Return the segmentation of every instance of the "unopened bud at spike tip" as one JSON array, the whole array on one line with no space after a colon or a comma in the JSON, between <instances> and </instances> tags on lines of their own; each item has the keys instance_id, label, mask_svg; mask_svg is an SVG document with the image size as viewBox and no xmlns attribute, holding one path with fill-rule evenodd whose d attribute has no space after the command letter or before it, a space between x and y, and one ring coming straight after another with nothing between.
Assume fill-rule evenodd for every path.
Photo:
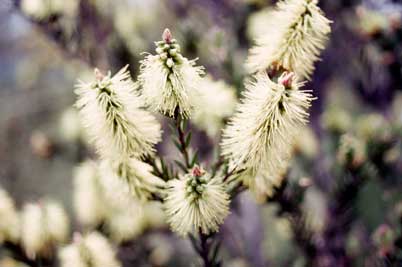
<instances>
[{"instance_id":1,"label":"unopened bud at spike tip","mask_svg":"<svg viewBox=\"0 0 402 267\"><path fill-rule=\"evenodd\" d=\"M171 43L172 37L172 35L169 29L167 28L166 28L163 33L162 35L162 39L167 43Z\"/></svg>"},{"instance_id":2,"label":"unopened bud at spike tip","mask_svg":"<svg viewBox=\"0 0 402 267\"><path fill-rule=\"evenodd\" d=\"M104 73L103 75L102 72L97 68L95 68L94 71L95 77L97 81L101 81L104 77Z\"/></svg>"},{"instance_id":3,"label":"unopened bud at spike tip","mask_svg":"<svg viewBox=\"0 0 402 267\"><path fill-rule=\"evenodd\" d=\"M203 171L199 166L195 166L192 171L192 175L196 177L200 177L202 176L204 172Z\"/></svg>"},{"instance_id":4,"label":"unopened bud at spike tip","mask_svg":"<svg viewBox=\"0 0 402 267\"><path fill-rule=\"evenodd\" d=\"M196 99L204 71L202 66L196 66L196 60L189 60L183 57L180 53L180 48L176 41L169 30L166 28L162 35L163 40L155 43L158 48L157 55L148 54L141 62L140 71L138 78L139 86L142 88L141 93L142 98L149 109L155 112L159 112L170 117L174 117L178 108L181 117L185 118L189 118L195 109Z\"/></svg>"},{"instance_id":5,"label":"unopened bud at spike tip","mask_svg":"<svg viewBox=\"0 0 402 267\"><path fill-rule=\"evenodd\" d=\"M294 78L295 74L292 72L287 72L283 73L279 79L279 83L286 87L286 88L290 88Z\"/></svg>"}]
</instances>

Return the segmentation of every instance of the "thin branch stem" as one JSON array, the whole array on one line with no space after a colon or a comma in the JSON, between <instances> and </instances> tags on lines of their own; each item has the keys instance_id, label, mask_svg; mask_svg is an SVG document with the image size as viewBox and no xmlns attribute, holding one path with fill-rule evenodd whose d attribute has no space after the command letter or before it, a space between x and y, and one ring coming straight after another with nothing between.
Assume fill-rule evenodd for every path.
<instances>
[{"instance_id":1,"label":"thin branch stem","mask_svg":"<svg viewBox=\"0 0 402 267\"><path fill-rule=\"evenodd\" d=\"M144 161L149 164L153 167L153 171L156 176L160 177L164 176L163 175L162 171L159 168L156 162L156 158L153 158L149 156L148 156L144 158Z\"/></svg>"},{"instance_id":2,"label":"thin branch stem","mask_svg":"<svg viewBox=\"0 0 402 267\"><path fill-rule=\"evenodd\" d=\"M213 178L215 176L217 171L219 170L221 166L225 164L225 159L221 156L220 156L215 164L213 164L212 169L212 174Z\"/></svg>"},{"instance_id":3,"label":"thin branch stem","mask_svg":"<svg viewBox=\"0 0 402 267\"><path fill-rule=\"evenodd\" d=\"M165 181L167 181L173 178L172 176L172 172L169 168L165 163L162 157L157 157L146 156L144 159L144 163L145 162L152 166L153 170L153 174L161 178ZM157 161L158 158L160 159L161 166L158 166Z\"/></svg>"},{"instance_id":4,"label":"thin branch stem","mask_svg":"<svg viewBox=\"0 0 402 267\"><path fill-rule=\"evenodd\" d=\"M186 135L185 130L183 124L184 120L180 115L178 111L178 109L176 109L174 117L175 126L177 131L179 144L180 144L180 149L179 149L184 159L184 161L186 168L190 169L192 167L191 164L189 154L187 147L186 140L185 141Z\"/></svg>"},{"instance_id":5,"label":"thin branch stem","mask_svg":"<svg viewBox=\"0 0 402 267\"><path fill-rule=\"evenodd\" d=\"M224 176L223 181L224 182L226 181L233 175L239 174L245 170L243 169L239 169L238 171L238 166L236 166Z\"/></svg>"},{"instance_id":6,"label":"thin branch stem","mask_svg":"<svg viewBox=\"0 0 402 267\"><path fill-rule=\"evenodd\" d=\"M213 249L213 245L215 240L213 239L214 235L209 235L203 234L201 230L199 230L199 237L198 239L191 235L189 237L190 240L194 249L198 254L202 260L203 264L203 267L216 267L221 266L216 261L216 257L218 253L219 246L217 243ZM191 169L196 161L196 158L190 159L190 154L188 149L190 141L191 136L191 132L185 132L185 125L184 127L185 120L180 116L178 108L177 110L176 108L174 116L174 126L176 130L177 138L177 143L176 145L182 156L184 163L178 162L179 166L183 165L187 169Z\"/></svg>"},{"instance_id":7,"label":"thin branch stem","mask_svg":"<svg viewBox=\"0 0 402 267\"><path fill-rule=\"evenodd\" d=\"M219 267L220 263L216 260L219 250L220 245L220 241L215 238L215 234L211 234L209 235L203 234L201 230L200 229L198 234L199 238L197 238L193 235L191 234L190 233L189 238L194 249L198 254L200 257L202 261L203 267Z\"/></svg>"},{"instance_id":8,"label":"thin branch stem","mask_svg":"<svg viewBox=\"0 0 402 267\"><path fill-rule=\"evenodd\" d=\"M213 267L214 265L214 263L210 260L209 256L210 252L210 245L208 241L209 237L209 236L206 235L199 231L200 241L200 255L202 259L204 267Z\"/></svg>"}]
</instances>

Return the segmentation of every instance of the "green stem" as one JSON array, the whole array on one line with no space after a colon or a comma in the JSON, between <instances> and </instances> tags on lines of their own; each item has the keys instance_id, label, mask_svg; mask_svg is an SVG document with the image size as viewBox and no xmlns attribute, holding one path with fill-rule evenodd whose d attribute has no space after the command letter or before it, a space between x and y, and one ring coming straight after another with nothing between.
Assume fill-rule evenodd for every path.
<instances>
[{"instance_id":1,"label":"green stem","mask_svg":"<svg viewBox=\"0 0 402 267\"><path fill-rule=\"evenodd\" d=\"M175 116L174 120L176 129L177 130L178 138L180 145L180 149L179 149L184 159L185 166L189 169L192 167L191 164L186 142L185 138L186 134L185 132L183 123L185 122L183 118L181 118L181 117L177 110L175 112Z\"/></svg>"},{"instance_id":2,"label":"green stem","mask_svg":"<svg viewBox=\"0 0 402 267\"><path fill-rule=\"evenodd\" d=\"M167 181L173 178L173 173L170 169L166 164L162 157L154 157L148 156L146 158L145 156L144 162L145 162L152 166L153 170L153 174L160 178L161 178L165 181ZM161 159L160 160L161 166L158 166L157 161L158 158Z\"/></svg>"}]
</instances>

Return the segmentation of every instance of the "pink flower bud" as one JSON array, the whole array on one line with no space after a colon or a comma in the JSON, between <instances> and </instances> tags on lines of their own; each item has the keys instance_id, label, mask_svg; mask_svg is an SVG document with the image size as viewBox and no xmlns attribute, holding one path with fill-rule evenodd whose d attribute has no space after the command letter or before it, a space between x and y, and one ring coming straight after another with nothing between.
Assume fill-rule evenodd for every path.
<instances>
[{"instance_id":1,"label":"pink flower bud","mask_svg":"<svg viewBox=\"0 0 402 267\"><path fill-rule=\"evenodd\" d=\"M165 41L167 43L171 43L172 37L172 35L169 29L167 28L166 28L163 33L162 36L163 41Z\"/></svg>"},{"instance_id":2,"label":"pink flower bud","mask_svg":"<svg viewBox=\"0 0 402 267\"><path fill-rule=\"evenodd\" d=\"M284 72L279 79L279 83L283 85L287 88L290 88L294 78L295 74L292 72Z\"/></svg>"},{"instance_id":3,"label":"pink flower bud","mask_svg":"<svg viewBox=\"0 0 402 267\"><path fill-rule=\"evenodd\" d=\"M192 175L196 177L201 177L204 173L203 169L198 166L195 166L192 171Z\"/></svg>"}]
</instances>

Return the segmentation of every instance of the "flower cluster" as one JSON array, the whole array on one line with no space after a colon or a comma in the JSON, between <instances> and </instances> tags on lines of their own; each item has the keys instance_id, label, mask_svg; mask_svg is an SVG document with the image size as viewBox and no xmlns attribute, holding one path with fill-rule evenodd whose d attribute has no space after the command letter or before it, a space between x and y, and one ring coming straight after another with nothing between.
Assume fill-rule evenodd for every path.
<instances>
[{"instance_id":1,"label":"flower cluster","mask_svg":"<svg viewBox=\"0 0 402 267\"><path fill-rule=\"evenodd\" d=\"M95 69L95 81L90 83L79 82L76 92L79 97L76 104L79 109L83 124L92 138L95 145L103 161L103 171L109 173L108 178L124 181L131 194L138 199L145 200L158 190L158 187L163 186L163 181L151 174L151 167L140 159L154 154L154 145L161 140L161 128L154 116L144 109L140 98L137 93L137 85L132 81L126 66L112 77L110 73L105 76L99 70Z\"/></svg>"},{"instance_id":2,"label":"flower cluster","mask_svg":"<svg viewBox=\"0 0 402 267\"><path fill-rule=\"evenodd\" d=\"M132 158L123 162L115 163L108 161L104 161L99 165L103 174L101 180L108 186L113 188L122 195L122 200L129 198L129 196L134 196L136 200L145 201L152 198L152 194L158 193L165 185L164 181L152 174L152 167L148 164L134 158Z\"/></svg>"},{"instance_id":3,"label":"flower cluster","mask_svg":"<svg viewBox=\"0 0 402 267\"><path fill-rule=\"evenodd\" d=\"M52 252L50 250L52 244L67 242L70 229L69 220L66 213L61 205L56 202L50 201L46 201L43 203L29 203L24 206L21 217L21 242L28 256L34 258L38 255L47 255Z\"/></svg>"},{"instance_id":4,"label":"flower cluster","mask_svg":"<svg viewBox=\"0 0 402 267\"><path fill-rule=\"evenodd\" d=\"M7 241L15 243L19 240L20 234L20 228L19 230L20 222L19 215L16 209L14 201L4 189L0 188L0 219L1 217L0 224L0 244Z\"/></svg>"},{"instance_id":5,"label":"flower cluster","mask_svg":"<svg viewBox=\"0 0 402 267\"><path fill-rule=\"evenodd\" d=\"M194 101L197 97L198 86L200 85L201 79L200 75L204 74L203 68L195 65L195 60L189 60L181 55L180 51L180 47L176 40L172 38L170 31L166 29L163 34L162 39L164 40L155 43L157 47L156 50L157 55L148 54L142 62L141 60L140 73L138 79L141 86L141 92L145 102L151 110L160 112L169 116L173 116L177 108L180 115L186 118L190 117L191 112L195 104Z\"/></svg>"},{"instance_id":6,"label":"flower cluster","mask_svg":"<svg viewBox=\"0 0 402 267\"><path fill-rule=\"evenodd\" d=\"M229 212L229 196L226 192L221 178L217 177L212 177L201 168L196 165L191 171L179 179L175 179L168 182L167 194L164 204L169 223L174 231L181 235L197 232L199 230L205 234L217 231L219 227Z\"/></svg>"},{"instance_id":7,"label":"flower cluster","mask_svg":"<svg viewBox=\"0 0 402 267\"><path fill-rule=\"evenodd\" d=\"M268 29L263 37L257 39L257 45L250 50L250 55L247 61L246 66L250 72L254 72L271 68L283 68L286 70L294 72L301 78L309 78L314 69L314 63L319 59L319 55L326 45L327 37L331 30L330 25L331 21L327 19L317 5L318 0L282 0L277 4L277 8L274 12L270 12L270 17L269 22L264 26Z\"/></svg>"},{"instance_id":8,"label":"flower cluster","mask_svg":"<svg viewBox=\"0 0 402 267\"><path fill-rule=\"evenodd\" d=\"M131 197L132 194L126 182L120 178L116 178L110 169L93 161L89 160L84 162L76 169L74 177L74 208L79 222L87 229L95 229L101 225L103 225L114 241L119 242L133 238L142 232L149 224L150 220L158 221L161 216L162 210L160 206L156 206L149 203L144 204Z\"/></svg>"},{"instance_id":9,"label":"flower cluster","mask_svg":"<svg viewBox=\"0 0 402 267\"><path fill-rule=\"evenodd\" d=\"M233 112L237 101L234 88L232 88L222 80L217 81L213 80L210 76L206 76L202 81L200 85L201 90L197 100L197 104L192 117L192 120L197 127L205 131L209 136L214 137L220 132L224 124L224 120L230 116Z\"/></svg>"},{"instance_id":10,"label":"flower cluster","mask_svg":"<svg viewBox=\"0 0 402 267\"><path fill-rule=\"evenodd\" d=\"M106 212L106 208L103 204L105 202L100 181L100 175L97 163L89 160L82 163L77 167L75 168L73 177L74 193L73 197L74 207L78 221L84 226L89 226L101 224Z\"/></svg>"},{"instance_id":11,"label":"flower cluster","mask_svg":"<svg viewBox=\"0 0 402 267\"><path fill-rule=\"evenodd\" d=\"M229 122L223 133L222 148L222 155L228 159L232 168L246 169L245 177L251 177L244 180L252 188L262 189L261 184L277 184L277 177L283 174L290 156L292 142L296 134L307 121L308 115L307 110L310 106L313 98L309 91L300 90L302 83L297 82L292 73L285 73L275 82L270 79L266 73L258 73L246 86L246 90L243 95L243 101L238 106L234 115ZM261 173L266 179L253 180L257 173Z\"/></svg>"},{"instance_id":12,"label":"flower cluster","mask_svg":"<svg viewBox=\"0 0 402 267\"><path fill-rule=\"evenodd\" d=\"M76 105L80 111L80 114L83 124L92 138L99 153L102 158L110 159L130 157L142 157L153 153L155 144L160 141L161 137L160 125L152 115L143 109L140 99L135 93L137 85L132 81L126 66L112 77L110 73L104 76L99 70L95 69L95 81L89 83L79 82L77 86L76 92L79 98Z\"/></svg>"},{"instance_id":13,"label":"flower cluster","mask_svg":"<svg viewBox=\"0 0 402 267\"><path fill-rule=\"evenodd\" d=\"M79 267L102 266L118 267L121 265L116 258L115 253L111 245L106 238L97 232L93 232L82 237L78 234L75 235L73 243L60 249L59 255L60 263L60 267L72 267L70 266Z\"/></svg>"},{"instance_id":14,"label":"flower cluster","mask_svg":"<svg viewBox=\"0 0 402 267\"><path fill-rule=\"evenodd\" d=\"M254 77L246 82L242 100L237 105L234 90L222 81L215 81L209 76L201 78L204 73L203 67L195 66L195 61L183 57L178 43L167 28L163 33L162 41L156 42L156 54L147 54L141 62L138 82L132 82L126 66L113 77L95 70L95 81L90 83L79 83L77 91L79 98L76 105L101 157L99 162L82 166L77 176L86 178L76 178L76 203L86 201L91 214L79 211L79 216L84 223L91 225L101 224L107 226L114 240L123 241L129 236L134 236L142 224L132 217L142 217L146 209L137 209L137 204L145 205L147 200L161 200L167 220L172 230L180 235L195 234L202 238L217 231L229 213L230 198L241 188L249 188L258 198L265 199L281 184L294 150L293 144L298 133L303 131L309 116L308 110L314 98L310 90L302 90L303 80L309 78L330 31L330 21L324 17L315 0L282 0L271 14L270 33L260 39L257 47L251 49L247 65ZM201 129L214 138L230 116L221 138L221 165L217 164L210 173L199 167L199 161L190 149L191 132L187 133L186 120L191 117L195 126ZM149 111L172 117L174 132L178 136L172 140L183 157L184 161L175 161L183 173L179 173L162 159L155 156L155 144L161 140L160 126ZM79 266L97 265L107 266L89 257L82 257L81 246L74 244L68 248L62 257L66 267L68 255L76 253L73 260L84 263ZM84 191L90 192L85 200Z\"/></svg>"}]
</instances>

